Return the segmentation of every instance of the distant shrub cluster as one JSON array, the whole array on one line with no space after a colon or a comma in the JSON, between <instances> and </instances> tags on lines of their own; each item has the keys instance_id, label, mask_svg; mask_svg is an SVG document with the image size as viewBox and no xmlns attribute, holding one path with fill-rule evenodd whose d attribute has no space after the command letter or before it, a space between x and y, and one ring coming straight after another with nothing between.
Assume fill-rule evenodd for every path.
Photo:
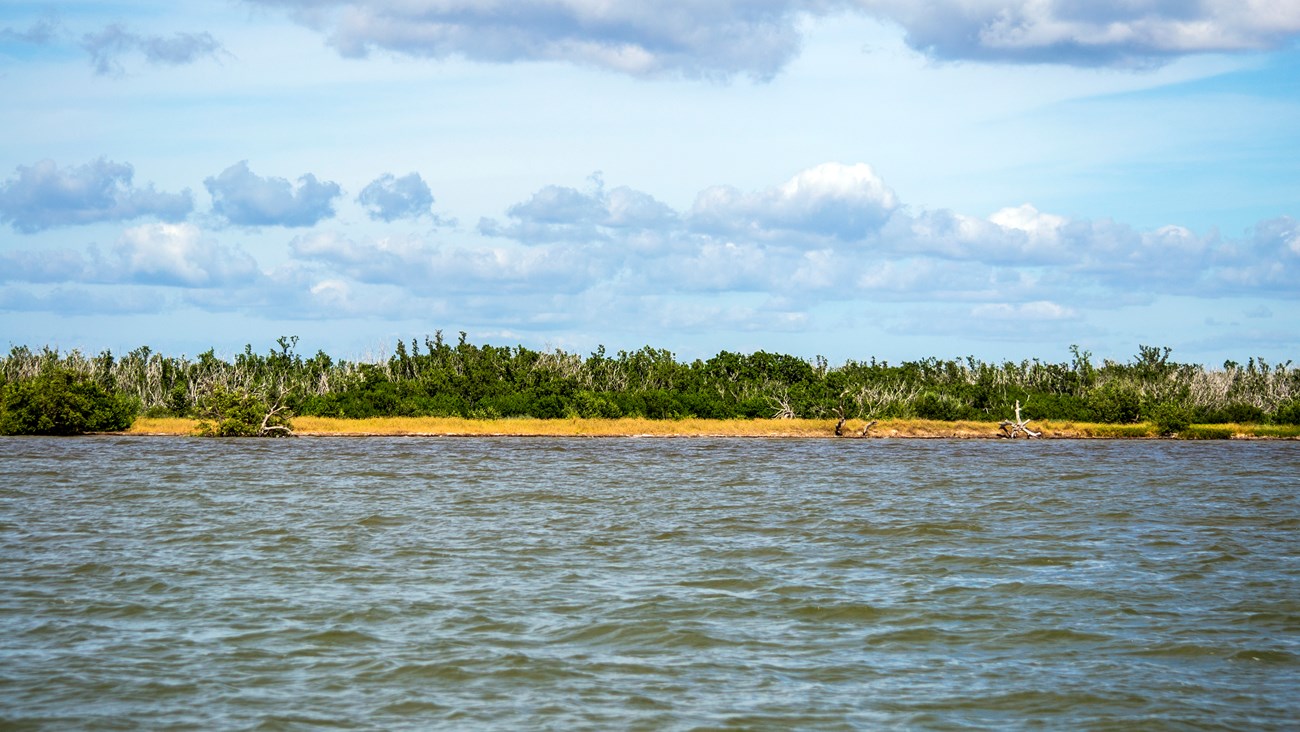
<instances>
[{"instance_id":1,"label":"distant shrub cluster","mask_svg":"<svg viewBox=\"0 0 1300 732\"><path fill-rule=\"evenodd\" d=\"M54 366L41 370L30 378L0 381L0 434L70 435L88 432L124 430L131 425L138 410L137 402L109 385L105 385L85 374L60 366Z\"/></svg>"},{"instance_id":2,"label":"distant shrub cluster","mask_svg":"<svg viewBox=\"0 0 1300 732\"><path fill-rule=\"evenodd\" d=\"M998 421L1008 416L1017 400L1033 419L1115 423L1153 422L1164 432L1182 432L1193 424L1255 423L1300 424L1300 370L1255 359L1214 369L1172 361L1169 349L1143 346L1131 361L1094 364L1089 354L1072 347L1070 362L1022 361L987 364L974 358L901 362L848 361L842 365L759 351L748 355L723 351L710 359L680 362L667 350L649 348L610 355L602 347L589 355L471 344L463 334L452 344L439 333L420 341L397 342L393 355L368 362L336 361L321 351L307 358L296 352L297 338L282 338L264 355L248 347L228 361L208 351L195 357L158 355L145 346L120 357L14 347L0 362L5 424L10 431L108 429L120 423L123 409L149 415L200 417L211 434L283 434L289 414L358 418L378 416L571 417L720 418L790 417L907 418ZM77 393L97 404L80 423L66 415L82 410L52 396L36 408L36 394ZM51 410L43 422L31 415Z\"/></svg>"}]
</instances>

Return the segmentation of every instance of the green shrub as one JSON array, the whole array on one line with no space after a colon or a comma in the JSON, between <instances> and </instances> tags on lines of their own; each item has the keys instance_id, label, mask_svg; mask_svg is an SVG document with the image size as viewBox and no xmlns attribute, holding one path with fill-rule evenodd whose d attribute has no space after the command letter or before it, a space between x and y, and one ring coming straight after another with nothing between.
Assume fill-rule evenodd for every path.
<instances>
[{"instance_id":1,"label":"green shrub","mask_svg":"<svg viewBox=\"0 0 1300 732\"><path fill-rule=\"evenodd\" d=\"M1035 419L1091 421L1094 416L1090 410L1085 399L1074 395L1062 394L1035 393L1027 396L1023 402L1024 415L1033 415ZM998 412L990 414L989 419L996 417L1001 419L1014 407L1009 403Z\"/></svg>"},{"instance_id":2,"label":"green shrub","mask_svg":"<svg viewBox=\"0 0 1300 732\"><path fill-rule=\"evenodd\" d=\"M606 395L588 391L581 391L576 394L574 401L574 407L578 415L584 418L616 418L622 415L617 405Z\"/></svg>"},{"instance_id":3,"label":"green shrub","mask_svg":"<svg viewBox=\"0 0 1300 732\"><path fill-rule=\"evenodd\" d=\"M961 419L965 416L966 409L964 405L949 395L932 392L926 392L918 397L913 404L917 418L944 421L955 421Z\"/></svg>"},{"instance_id":4,"label":"green shrub","mask_svg":"<svg viewBox=\"0 0 1300 732\"><path fill-rule=\"evenodd\" d=\"M1112 381L1089 393L1085 399L1092 421L1115 424L1129 424L1139 421L1141 414L1141 398L1139 392L1130 385Z\"/></svg>"},{"instance_id":5,"label":"green shrub","mask_svg":"<svg viewBox=\"0 0 1300 732\"><path fill-rule=\"evenodd\" d=\"M678 399L684 413L690 416L706 419L727 419L734 418L737 414L735 408L716 394L694 392L679 394Z\"/></svg>"},{"instance_id":6,"label":"green shrub","mask_svg":"<svg viewBox=\"0 0 1300 732\"><path fill-rule=\"evenodd\" d=\"M1265 418L1265 413L1262 409L1251 404L1241 403L1232 403L1222 407L1202 410L1198 417L1197 421L1204 423L1219 424L1229 423L1244 424L1258 424L1263 422Z\"/></svg>"},{"instance_id":7,"label":"green shrub","mask_svg":"<svg viewBox=\"0 0 1300 732\"><path fill-rule=\"evenodd\" d=\"M1191 412L1186 406L1172 402L1166 402L1155 405L1151 410L1150 419L1156 426L1161 435L1172 435L1186 431L1191 424Z\"/></svg>"},{"instance_id":8,"label":"green shrub","mask_svg":"<svg viewBox=\"0 0 1300 732\"><path fill-rule=\"evenodd\" d=\"M260 396L244 392L230 392L218 387L199 398L196 411L201 420L197 430L204 436L221 437L268 437L287 436L293 434L289 412L278 405L272 405Z\"/></svg>"},{"instance_id":9,"label":"green shrub","mask_svg":"<svg viewBox=\"0 0 1300 732\"><path fill-rule=\"evenodd\" d=\"M541 419L556 419L566 417L567 405L563 397L553 394L549 394L533 399L529 405L528 410L529 415Z\"/></svg>"},{"instance_id":10,"label":"green shrub","mask_svg":"<svg viewBox=\"0 0 1300 732\"><path fill-rule=\"evenodd\" d=\"M766 399L756 396L741 401L737 406L737 412L739 416L746 418L764 418L771 415L771 410Z\"/></svg>"},{"instance_id":11,"label":"green shrub","mask_svg":"<svg viewBox=\"0 0 1300 732\"><path fill-rule=\"evenodd\" d=\"M107 390L95 382L65 369L51 369L34 378L9 382L0 391L0 434L74 435L87 432L120 431L130 427L136 414L136 403L128 397Z\"/></svg>"},{"instance_id":12,"label":"green shrub","mask_svg":"<svg viewBox=\"0 0 1300 732\"><path fill-rule=\"evenodd\" d=\"M645 417L652 419L676 419L681 417L684 411L675 394L666 390L651 390L643 393L642 397L645 405Z\"/></svg>"},{"instance_id":13,"label":"green shrub","mask_svg":"<svg viewBox=\"0 0 1300 732\"><path fill-rule=\"evenodd\" d=\"M1284 425L1300 425L1300 399L1294 399L1282 404L1273 414L1271 420L1273 424Z\"/></svg>"}]
</instances>

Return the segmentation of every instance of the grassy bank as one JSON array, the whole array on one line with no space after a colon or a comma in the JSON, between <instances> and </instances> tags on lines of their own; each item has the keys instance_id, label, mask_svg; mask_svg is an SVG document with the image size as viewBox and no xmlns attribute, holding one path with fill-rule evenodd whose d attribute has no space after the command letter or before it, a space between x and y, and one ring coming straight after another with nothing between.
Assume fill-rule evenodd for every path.
<instances>
[{"instance_id":1,"label":"grassy bank","mask_svg":"<svg viewBox=\"0 0 1300 732\"><path fill-rule=\"evenodd\" d=\"M687 419L678 420L620 419L551 419L516 418L479 420L451 417L394 417L359 419L300 417L293 419L295 434L303 436L488 436L677 437L834 437L835 420L782 419L727 420ZM867 438L998 438L1001 434L995 422L910 420L883 420L870 427ZM1034 422L1029 427L1042 432L1044 438L1156 438L1160 434L1154 425L1144 423L1123 425L1058 421ZM1300 439L1300 426L1246 425L1192 425L1179 436L1189 439ZM126 435L195 435L198 421L178 418L138 418ZM845 434L858 435L865 424L861 419L845 423Z\"/></svg>"}]
</instances>

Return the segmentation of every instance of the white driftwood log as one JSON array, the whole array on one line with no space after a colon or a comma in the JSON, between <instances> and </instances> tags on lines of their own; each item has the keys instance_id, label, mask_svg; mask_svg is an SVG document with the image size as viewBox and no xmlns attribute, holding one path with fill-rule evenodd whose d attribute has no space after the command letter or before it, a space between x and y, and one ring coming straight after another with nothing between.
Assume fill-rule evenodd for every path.
<instances>
[{"instance_id":1,"label":"white driftwood log","mask_svg":"<svg viewBox=\"0 0 1300 732\"><path fill-rule=\"evenodd\" d=\"M1036 432L1028 429L1027 424L1030 420L1021 418L1021 406L1018 399L1015 404L1015 421L1004 420L998 424L1003 431L1003 437L1014 438L1023 433L1028 438L1034 438L1041 437L1042 432Z\"/></svg>"}]
</instances>

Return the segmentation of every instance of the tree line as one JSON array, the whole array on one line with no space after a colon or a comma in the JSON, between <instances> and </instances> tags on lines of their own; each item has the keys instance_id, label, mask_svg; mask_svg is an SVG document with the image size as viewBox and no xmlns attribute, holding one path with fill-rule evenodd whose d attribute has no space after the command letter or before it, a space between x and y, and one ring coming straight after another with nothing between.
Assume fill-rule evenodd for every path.
<instances>
[{"instance_id":1,"label":"tree line","mask_svg":"<svg viewBox=\"0 0 1300 732\"><path fill-rule=\"evenodd\" d=\"M1300 369L1255 358L1211 368L1172 360L1171 349L1144 345L1129 361L1094 361L1090 353L1071 346L1069 361L1024 360L989 363L973 357L897 362L850 360L834 367L822 356L811 360L763 351L746 354L723 351L706 360L680 361L669 351L650 347L610 354L602 347L585 356L563 351L472 344L462 332L454 343L438 332L421 340L397 341L391 356L361 361L335 360L320 350L308 357L297 351L297 337L282 337L265 353L246 347L232 358L220 358L211 350L194 357L165 355L143 346L120 356L17 346L0 359L0 433L32 432L59 433L113 429L136 415L198 417L211 434L285 433L289 415L344 417L404 416L650 418L906 418L997 421L1007 417L1017 400L1033 418L1108 423L1300 423ZM77 391L93 418L78 423L49 415L78 411L50 395Z\"/></svg>"}]
</instances>

